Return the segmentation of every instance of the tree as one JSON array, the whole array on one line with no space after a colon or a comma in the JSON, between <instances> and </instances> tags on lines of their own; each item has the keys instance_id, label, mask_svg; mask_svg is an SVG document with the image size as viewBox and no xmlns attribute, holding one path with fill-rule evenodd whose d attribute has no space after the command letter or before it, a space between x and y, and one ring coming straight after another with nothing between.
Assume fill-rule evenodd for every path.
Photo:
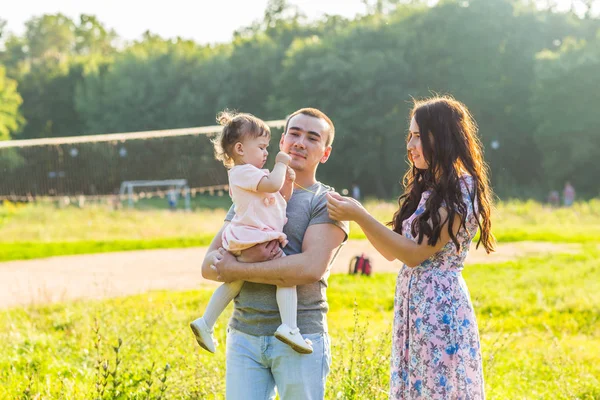
<instances>
[{"instance_id":1,"label":"tree","mask_svg":"<svg viewBox=\"0 0 600 400\"><path fill-rule=\"evenodd\" d=\"M21 78L20 91L23 98L22 112L27 123L18 135L18 139L24 139L68 136L79 135L83 133L83 123L74 107L75 93L75 88L82 79L84 65L91 61L87 59L72 62L58 60L51 58L46 58L32 64L29 71Z\"/></svg>"},{"instance_id":2,"label":"tree","mask_svg":"<svg viewBox=\"0 0 600 400\"><path fill-rule=\"evenodd\" d=\"M26 22L26 31L23 37L10 36L5 43L5 50L0 56L0 60L6 65L10 75L19 82L19 90L23 99L21 111L27 123L18 134L20 139L77 135L82 133L83 124L74 106L75 88L82 79L83 71L97 63L102 63L102 57L108 57L115 49L111 46L116 34L107 31L95 17L82 14L79 26L63 14L36 16Z\"/></svg>"},{"instance_id":3,"label":"tree","mask_svg":"<svg viewBox=\"0 0 600 400\"><path fill-rule=\"evenodd\" d=\"M194 78L202 63L211 52L191 42L179 39L174 42L147 33L142 41L135 44L116 57L114 62L89 69L86 73L83 82L78 86L75 97L76 110L83 118L87 132L99 133L149 130L192 126L200 121L193 115L199 113L198 106L202 97L203 85L215 79L217 71L211 70L215 75L205 77L206 81L199 81ZM184 93L186 104L177 99ZM213 122L216 112L211 111Z\"/></svg>"},{"instance_id":4,"label":"tree","mask_svg":"<svg viewBox=\"0 0 600 400\"><path fill-rule=\"evenodd\" d=\"M0 65L0 140L6 140L11 138L11 135L18 131L24 121L19 111L19 108L22 103L22 99L17 90L17 83L6 76L6 72L4 67Z\"/></svg>"},{"instance_id":5,"label":"tree","mask_svg":"<svg viewBox=\"0 0 600 400\"><path fill-rule=\"evenodd\" d=\"M35 17L26 22L26 30L25 37L27 42L29 59L36 60L46 57L65 58L74 50L76 43L76 27L73 21L61 13L53 15L46 14L40 17Z\"/></svg>"},{"instance_id":6,"label":"tree","mask_svg":"<svg viewBox=\"0 0 600 400\"><path fill-rule=\"evenodd\" d=\"M76 41L75 48L75 52L82 55L99 54L106 56L113 54L115 50L113 43L117 38L117 33L113 30L107 30L103 24L93 15L82 14L80 17L80 22L75 29Z\"/></svg>"},{"instance_id":7,"label":"tree","mask_svg":"<svg viewBox=\"0 0 600 400\"><path fill-rule=\"evenodd\" d=\"M397 182L404 169L403 163L406 153L404 146L404 133L406 129L406 115L411 87L411 71L405 56L405 42L408 32L404 30L405 23L386 25L377 16L366 18L335 36L322 38L315 36L294 42L287 54L282 70L277 79L279 90L270 103L273 112L283 115L299 108L308 106L320 108L333 119L337 132L334 144L333 157L319 170L321 178L335 185L348 187L352 181L359 181L365 192L387 197L399 189Z\"/></svg>"},{"instance_id":8,"label":"tree","mask_svg":"<svg viewBox=\"0 0 600 400\"><path fill-rule=\"evenodd\" d=\"M590 43L572 38L566 40L558 50L541 52L538 56L536 70L534 95L531 100L531 108L537 127L534 131L535 142L542 154L545 174L545 180L550 188L560 188L566 180L572 181L580 193L589 195L598 195L597 177L600 176L600 167L597 161L597 153L600 146L600 117L596 110L600 102L600 94L597 89L600 85L600 37Z\"/></svg>"}]
</instances>

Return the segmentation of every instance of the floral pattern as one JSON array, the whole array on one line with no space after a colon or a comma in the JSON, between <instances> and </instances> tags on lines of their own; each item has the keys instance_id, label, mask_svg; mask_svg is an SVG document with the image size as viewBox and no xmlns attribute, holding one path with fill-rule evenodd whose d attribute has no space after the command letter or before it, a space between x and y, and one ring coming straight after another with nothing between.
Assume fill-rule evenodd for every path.
<instances>
[{"instance_id":1,"label":"floral pattern","mask_svg":"<svg viewBox=\"0 0 600 400\"><path fill-rule=\"evenodd\" d=\"M478 229L477 208L473 209L470 193L474 193L472 176L464 176L461 180L461 190L467 209L466 230L462 227L457 237L461 248L459 252L451 240L440 251L417 267L411 268L404 265L398 276L395 298L392 350L390 399L481 399L485 398L479 333L469 292L461 273L472 240ZM413 215L403 222L403 236L416 241L409 230L414 219L425 211L425 204L431 193L427 191L423 193L417 209Z\"/></svg>"}]
</instances>

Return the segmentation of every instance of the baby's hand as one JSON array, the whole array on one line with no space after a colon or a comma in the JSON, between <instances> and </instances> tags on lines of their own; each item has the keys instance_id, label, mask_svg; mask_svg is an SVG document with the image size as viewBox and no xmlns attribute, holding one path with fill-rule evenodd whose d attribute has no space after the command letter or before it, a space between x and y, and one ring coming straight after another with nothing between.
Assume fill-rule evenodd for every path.
<instances>
[{"instance_id":1,"label":"baby's hand","mask_svg":"<svg viewBox=\"0 0 600 400\"><path fill-rule=\"evenodd\" d=\"M291 182L293 183L295 181L296 177L295 171L292 168L288 166L287 168L286 175L286 182Z\"/></svg>"},{"instance_id":2,"label":"baby's hand","mask_svg":"<svg viewBox=\"0 0 600 400\"><path fill-rule=\"evenodd\" d=\"M287 166L291 161L291 156L288 154L284 152L280 151L277 155L275 161L277 163L281 162Z\"/></svg>"}]
</instances>

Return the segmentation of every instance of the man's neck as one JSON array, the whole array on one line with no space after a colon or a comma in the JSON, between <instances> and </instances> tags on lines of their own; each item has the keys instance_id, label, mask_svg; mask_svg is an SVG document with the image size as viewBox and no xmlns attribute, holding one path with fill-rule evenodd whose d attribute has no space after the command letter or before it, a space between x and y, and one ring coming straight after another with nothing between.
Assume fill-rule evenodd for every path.
<instances>
[{"instance_id":1,"label":"man's neck","mask_svg":"<svg viewBox=\"0 0 600 400\"><path fill-rule=\"evenodd\" d=\"M301 175L297 173L295 183L300 186L306 188L313 185L317 182L314 174L308 174L305 176Z\"/></svg>"}]
</instances>

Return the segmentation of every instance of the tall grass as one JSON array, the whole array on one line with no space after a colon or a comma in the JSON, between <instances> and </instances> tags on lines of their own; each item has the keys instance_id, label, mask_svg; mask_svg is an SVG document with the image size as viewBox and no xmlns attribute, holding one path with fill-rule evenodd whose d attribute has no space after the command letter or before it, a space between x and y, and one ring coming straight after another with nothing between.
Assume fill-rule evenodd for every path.
<instances>
[{"instance_id":1,"label":"tall grass","mask_svg":"<svg viewBox=\"0 0 600 400\"><path fill-rule=\"evenodd\" d=\"M209 299L210 291L201 290L185 292L158 292L110 300L77 302L41 307L19 308L0 312L0 398L89 399L224 399L225 358L223 344L213 356L199 349L188 327L188 322L199 315ZM523 259L498 265L471 265L464 272L477 314L482 342L487 395L491 399L600 399L600 268L597 261L600 254L596 246L588 246L583 253ZM396 278L394 274L378 274L369 278L335 275L331 277L328 292L330 306L329 323L332 340L333 364L327 387L327 399L386 399L387 394L394 287ZM226 319L224 315L218 322L215 337L224 344Z\"/></svg>"}]
</instances>

